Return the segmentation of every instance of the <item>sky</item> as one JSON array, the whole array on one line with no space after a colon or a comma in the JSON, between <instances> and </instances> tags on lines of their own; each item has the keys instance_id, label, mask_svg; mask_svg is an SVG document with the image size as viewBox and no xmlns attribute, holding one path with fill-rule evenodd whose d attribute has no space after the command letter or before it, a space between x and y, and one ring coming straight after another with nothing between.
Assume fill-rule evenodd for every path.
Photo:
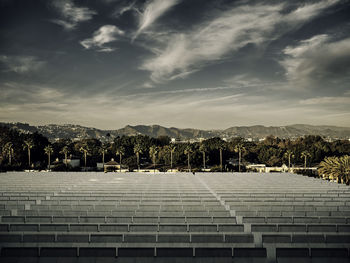
<instances>
[{"instance_id":1,"label":"sky","mask_svg":"<svg viewBox=\"0 0 350 263\"><path fill-rule=\"evenodd\" d=\"M295 124L350 126L350 0L289 1L233 0L84 0L0 0L0 122L24 122L36 125L51 124L76 124L105 129L117 129L126 125L157 124L168 127L210 129L222 129L230 127L255 125L276 126Z\"/></svg>"}]
</instances>

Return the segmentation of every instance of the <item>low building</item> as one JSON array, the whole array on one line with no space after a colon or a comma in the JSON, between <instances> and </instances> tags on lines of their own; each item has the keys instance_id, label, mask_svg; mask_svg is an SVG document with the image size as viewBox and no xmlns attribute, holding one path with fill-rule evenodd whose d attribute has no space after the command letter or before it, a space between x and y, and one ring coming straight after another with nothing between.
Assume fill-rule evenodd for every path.
<instances>
[{"instance_id":1,"label":"low building","mask_svg":"<svg viewBox=\"0 0 350 263\"><path fill-rule=\"evenodd\" d=\"M161 172L157 169L139 169L141 170L136 169L132 171L134 172L149 173L159 173Z\"/></svg>"},{"instance_id":2,"label":"low building","mask_svg":"<svg viewBox=\"0 0 350 263\"><path fill-rule=\"evenodd\" d=\"M178 137L176 138L171 138L171 143L175 144L176 143L180 143L181 141L182 140Z\"/></svg>"},{"instance_id":3,"label":"low building","mask_svg":"<svg viewBox=\"0 0 350 263\"><path fill-rule=\"evenodd\" d=\"M104 168L104 172L112 171L116 171L120 170L120 164L118 163L112 158L109 162L105 163Z\"/></svg>"},{"instance_id":4,"label":"low building","mask_svg":"<svg viewBox=\"0 0 350 263\"><path fill-rule=\"evenodd\" d=\"M169 169L165 172L170 173L175 173L179 172L178 169Z\"/></svg>"},{"instance_id":5,"label":"low building","mask_svg":"<svg viewBox=\"0 0 350 263\"><path fill-rule=\"evenodd\" d=\"M255 172L264 173L266 172L266 165L264 164L250 164L246 166L247 171Z\"/></svg>"},{"instance_id":6,"label":"low building","mask_svg":"<svg viewBox=\"0 0 350 263\"><path fill-rule=\"evenodd\" d=\"M250 164L246 166L247 171L263 173L278 172L288 172L288 168L284 163L283 165L279 167L280 166L274 167L268 167L264 164Z\"/></svg>"},{"instance_id":7,"label":"low building","mask_svg":"<svg viewBox=\"0 0 350 263\"><path fill-rule=\"evenodd\" d=\"M280 167L266 167L265 171L266 173L273 172L288 172L288 167L284 164Z\"/></svg>"}]
</instances>

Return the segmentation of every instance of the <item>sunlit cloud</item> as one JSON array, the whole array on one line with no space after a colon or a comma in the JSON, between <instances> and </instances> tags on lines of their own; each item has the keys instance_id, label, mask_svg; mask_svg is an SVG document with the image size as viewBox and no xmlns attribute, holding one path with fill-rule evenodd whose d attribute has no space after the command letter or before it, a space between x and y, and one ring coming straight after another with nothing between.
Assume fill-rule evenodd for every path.
<instances>
[{"instance_id":1,"label":"sunlit cloud","mask_svg":"<svg viewBox=\"0 0 350 263\"><path fill-rule=\"evenodd\" d=\"M144 11L140 14L140 18L139 25L138 29L134 36L134 39L146 29L152 25L156 20L172 7L180 2L180 0L152 0L148 2L147 2L145 6Z\"/></svg>"},{"instance_id":2,"label":"sunlit cloud","mask_svg":"<svg viewBox=\"0 0 350 263\"><path fill-rule=\"evenodd\" d=\"M112 42L117 40L117 36L124 35L124 32L115 26L113 25L104 25L94 32L92 38L89 38L82 41L80 43L84 48L89 49L95 48L96 49L101 52L109 52L114 51L114 48L106 47L105 44Z\"/></svg>"}]
</instances>

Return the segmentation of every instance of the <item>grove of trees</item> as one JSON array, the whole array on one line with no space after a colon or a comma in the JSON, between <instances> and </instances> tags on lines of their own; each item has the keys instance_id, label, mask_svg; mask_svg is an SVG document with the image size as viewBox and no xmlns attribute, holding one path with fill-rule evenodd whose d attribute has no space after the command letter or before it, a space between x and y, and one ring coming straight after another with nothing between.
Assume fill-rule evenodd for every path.
<instances>
[{"instance_id":1,"label":"grove of trees","mask_svg":"<svg viewBox=\"0 0 350 263\"><path fill-rule=\"evenodd\" d=\"M67 163L68 158L77 158L81 160L81 167L96 167L97 163L107 162L113 158L122 163L123 167L130 170L139 169L154 169L165 170L172 169L197 171L204 168L209 168L213 171L244 171L246 163L266 164L268 166L280 166L284 163L290 167L294 166L307 167L319 165L322 161L327 162L331 161L330 157L337 159L350 154L350 142L346 140L337 140L330 143L321 137L312 135L298 138L296 140L282 139L271 136L266 137L263 141L255 142L248 142L239 137L226 141L217 137L194 143L180 143L172 144L169 137L152 138L140 135L134 136L122 136L111 139L106 144L97 139L88 138L75 141L68 139L61 139L52 143L39 133L23 134L16 130L5 127L0 127L0 164L1 170L20 170L32 168L39 169L47 169L49 163L59 158L61 165L55 165L56 169L67 170L71 169Z\"/></svg>"}]
</instances>

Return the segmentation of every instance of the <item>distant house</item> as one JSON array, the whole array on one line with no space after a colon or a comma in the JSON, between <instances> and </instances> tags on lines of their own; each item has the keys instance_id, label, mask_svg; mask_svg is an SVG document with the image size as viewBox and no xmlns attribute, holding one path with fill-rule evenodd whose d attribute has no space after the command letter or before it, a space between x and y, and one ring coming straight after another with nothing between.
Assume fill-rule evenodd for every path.
<instances>
[{"instance_id":1,"label":"distant house","mask_svg":"<svg viewBox=\"0 0 350 263\"><path fill-rule=\"evenodd\" d=\"M119 169L120 169L120 167L119 163L118 163L112 158L109 162L105 163L104 168L104 170L105 172L110 171L115 171Z\"/></svg>"},{"instance_id":2,"label":"distant house","mask_svg":"<svg viewBox=\"0 0 350 263\"><path fill-rule=\"evenodd\" d=\"M121 168L120 165L119 163L118 163L112 158L109 162L105 163L104 168L104 172L108 172L110 171L117 172L121 171L122 172L128 172L128 169L123 169L123 165Z\"/></svg>"},{"instance_id":3,"label":"distant house","mask_svg":"<svg viewBox=\"0 0 350 263\"><path fill-rule=\"evenodd\" d=\"M169 169L165 172L170 173L175 173L179 172L178 169Z\"/></svg>"},{"instance_id":4,"label":"distant house","mask_svg":"<svg viewBox=\"0 0 350 263\"><path fill-rule=\"evenodd\" d=\"M264 173L266 172L266 165L264 164L250 164L246 166L247 171L251 171L255 172Z\"/></svg>"},{"instance_id":5,"label":"distant house","mask_svg":"<svg viewBox=\"0 0 350 263\"><path fill-rule=\"evenodd\" d=\"M278 172L288 172L288 167L284 164L280 167L268 167L264 164L250 164L246 166L246 169L249 171L257 172L261 173Z\"/></svg>"},{"instance_id":6,"label":"distant house","mask_svg":"<svg viewBox=\"0 0 350 263\"><path fill-rule=\"evenodd\" d=\"M176 143L180 143L181 141L182 140L178 137L176 138L171 138L171 143L175 144Z\"/></svg>"},{"instance_id":7,"label":"distant house","mask_svg":"<svg viewBox=\"0 0 350 263\"><path fill-rule=\"evenodd\" d=\"M141 170L135 169L137 170L133 170L133 172L148 173L158 173L161 172L157 169L139 169Z\"/></svg>"},{"instance_id":8,"label":"distant house","mask_svg":"<svg viewBox=\"0 0 350 263\"><path fill-rule=\"evenodd\" d=\"M273 172L288 172L288 167L284 164L283 163L281 167L266 167L265 173L266 171L266 173Z\"/></svg>"}]
</instances>

